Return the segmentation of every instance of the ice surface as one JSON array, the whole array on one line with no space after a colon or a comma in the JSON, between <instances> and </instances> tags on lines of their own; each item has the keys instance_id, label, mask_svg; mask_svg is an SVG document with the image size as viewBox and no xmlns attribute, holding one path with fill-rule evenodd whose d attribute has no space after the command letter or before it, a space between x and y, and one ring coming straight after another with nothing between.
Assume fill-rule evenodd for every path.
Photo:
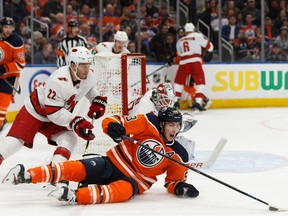
<instances>
[{"instance_id":1,"label":"ice surface","mask_svg":"<svg viewBox=\"0 0 288 216\"><path fill-rule=\"evenodd\" d=\"M211 169L202 169L201 171L268 203L277 207L288 207L288 113L287 108L263 108L259 109L212 109L196 115L198 122L192 129L183 135L196 141L195 155L197 160L206 160L218 141L222 137L226 137L228 141L219 157ZM138 195L128 202L115 204L93 205L82 206L74 205L66 205L46 196L50 192L42 188L43 184L33 185L7 185L0 184L0 213L4 216L30 216L34 215L49 216L55 215L68 216L83 216L98 215L102 216L113 215L117 216L124 215L130 216L143 215L177 215L182 216L187 215L196 216L217 215L221 216L232 215L288 215L288 212L269 212L269 206L220 184L193 171L189 171L188 182L192 183L200 192L200 196L195 199L181 199L166 193L163 183L164 176L160 176L157 183L143 195ZM9 169L19 163L23 163L27 168L47 163L49 156L53 151L53 147L47 145L42 136L37 135L35 139L35 145L34 149L23 148L13 156L5 161L0 168L0 179L2 179ZM0 134L0 140L3 138L5 131Z\"/></svg>"}]
</instances>

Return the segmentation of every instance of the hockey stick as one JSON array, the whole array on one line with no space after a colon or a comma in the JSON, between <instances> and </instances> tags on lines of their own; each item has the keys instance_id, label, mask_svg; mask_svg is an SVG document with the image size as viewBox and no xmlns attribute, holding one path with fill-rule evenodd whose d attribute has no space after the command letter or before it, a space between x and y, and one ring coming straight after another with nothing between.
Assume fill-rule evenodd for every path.
<instances>
[{"instance_id":1,"label":"hockey stick","mask_svg":"<svg viewBox=\"0 0 288 216\"><path fill-rule=\"evenodd\" d=\"M83 153L82 157L89 156L92 154L86 154L88 153L88 149L90 142L90 140L87 140L86 145L84 151L84 155ZM96 120L96 113L94 112L92 116L91 124L93 125L94 123L95 118Z\"/></svg>"},{"instance_id":2,"label":"hockey stick","mask_svg":"<svg viewBox=\"0 0 288 216\"><path fill-rule=\"evenodd\" d=\"M165 67L169 66L166 64L162 66L151 73L147 75L146 74L146 79L149 79L147 78L159 71ZM142 80L138 81L135 83L129 86L132 87L133 87L138 84L142 82L140 81Z\"/></svg>"},{"instance_id":3,"label":"hockey stick","mask_svg":"<svg viewBox=\"0 0 288 216\"><path fill-rule=\"evenodd\" d=\"M164 154L155 150L150 148L150 147L143 144L135 140L130 137L124 135L123 138L146 149L159 155L172 161L193 171L208 178L221 184L244 195L257 201L269 206L269 211L288 211L288 210L284 209L280 209L274 206L273 206L266 202L247 193L233 186L218 179L190 166L175 159L166 154Z\"/></svg>"},{"instance_id":4,"label":"hockey stick","mask_svg":"<svg viewBox=\"0 0 288 216\"><path fill-rule=\"evenodd\" d=\"M16 93L20 94L21 92L21 88L19 84L19 89L16 89L6 78L2 77L0 78L3 79L6 84L11 88L14 90L15 90Z\"/></svg>"},{"instance_id":5,"label":"hockey stick","mask_svg":"<svg viewBox=\"0 0 288 216\"><path fill-rule=\"evenodd\" d=\"M221 138L219 142L217 144L209 158L209 159L203 162L198 161L192 162L190 164L191 167L198 168L202 168L207 169L213 166L214 163L218 157L225 145L227 141L227 139L223 138Z\"/></svg>"}]
</instances>

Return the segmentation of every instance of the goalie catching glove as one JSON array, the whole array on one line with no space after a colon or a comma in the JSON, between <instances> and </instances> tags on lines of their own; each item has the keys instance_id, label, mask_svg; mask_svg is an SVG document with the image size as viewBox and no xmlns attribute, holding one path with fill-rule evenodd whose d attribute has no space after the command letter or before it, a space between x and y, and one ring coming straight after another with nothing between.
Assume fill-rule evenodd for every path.
<instances>
[{"instance_id":1,"label":"goalie catching glove","mask_svg":"<svg viewBox=\"0 0 288 216\"><path fill-rule=\"evenodd\" d=\"M98 96L94 98L90 107L87 115L91 118L94 116L95 119L97 119L103 116L105 112L105 110L107 103L107 97L105 96Z\"/></svg>"},{"instance_id":2,"label":"goalie catching glove","mask_svg":"<svg viewBox=\"0 0 288 216\"><path fill-rule=\"evenodd\" d=\"M108 126L108 131L107 129L108 134L113 140L113 141L117 143L121 142L123 138L122 138L126 133L126 131L124 127L120 124L116 122L110 122Z\"/></svg>"},{"instance_id":3,"label":"goalie catching glove","mask_svg":"<svg viewBox=\"0 0 288 216\"><path fill-rule=\"evenodd\" d=\"M95 128L94 127L93 125L82 117L78 116L77 116L75 117L74 117L72 121L71 121L69 125L78 136L86 140L93 140L95 137L91 129Z\"/></svg>"},{"instance_id":4,"label":"goalie catching glove","mask_svg":"<svg viewBox=\"0 0 288 216\"><path fill-rule=\"evenodd\" d=\"M199 195L199 191L192 185L185 182L178 182L174 187L174 194L178 196L185 197L195 198L196 197Z\"/></svg>"}]
</instances>

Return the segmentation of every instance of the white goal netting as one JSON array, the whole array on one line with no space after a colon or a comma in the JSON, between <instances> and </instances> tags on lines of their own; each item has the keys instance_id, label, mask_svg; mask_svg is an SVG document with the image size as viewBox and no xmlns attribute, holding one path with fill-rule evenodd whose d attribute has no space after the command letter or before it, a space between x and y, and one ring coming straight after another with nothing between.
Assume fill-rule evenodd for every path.
<instances>
[{"instance_id":1,"label":"white goal netting","mask_svg":"<svg viewBox=\"0 0 288 216\"><path fill-rule=\"evenodd\" d=\"M144 94L146 89L146 82L145 78L146 74L145 67L146 69L146 57L141 54L126 54L98 53L94 59L93 69L97 75L97 79L95 83L99 91L100 95L107 96L107 102L108 102L105 115L101 118L94 121L94 127L93 131L96 136L94 140L89 143L88 153L95 153L103 155L110 148L114 145L113 140L102 132L101 122L105 117L117 114L121 115L124 114L128 114L128 103ZM84 116L86 116L90 105L87 99L81 101L76 112ZM76 149L74 153L81 155L84 154L85 148L87 142L80 138Z\"/></svg>"}]
</instances>

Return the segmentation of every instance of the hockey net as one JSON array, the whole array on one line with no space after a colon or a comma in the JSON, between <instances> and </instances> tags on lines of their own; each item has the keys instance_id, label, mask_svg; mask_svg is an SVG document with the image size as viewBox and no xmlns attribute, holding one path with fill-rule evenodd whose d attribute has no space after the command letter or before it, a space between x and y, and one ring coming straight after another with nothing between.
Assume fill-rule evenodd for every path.
<instances>
[{"instance_id":1,"label":"hockey net","mask_svg":"<svg viewBox=\"0 0 288 216\"><path fill-rule=\"evenodd\" d=\"M99 53L94 57L94 62L92 66L93 69L97 75L96 85L100 94L100 95L107 96L107 103L105 115L99 119L93 121L94 128L93 131L96 136L94 140L89 143L88 153L92 153L104 155L106 151L115 145L113 141L110 137L103 133L101 125L102 121L105 117L117 114L122 115L128 115L128 103L144 94L146 90L146 57L142 54L125 54ZM87 141L80 138L78 144L74 152L78 155L84 154ZM79 102L81 110L77 110L81 112L82 116L87 114L90 105L88 100Z\"/></svg>"}]
</instances>

